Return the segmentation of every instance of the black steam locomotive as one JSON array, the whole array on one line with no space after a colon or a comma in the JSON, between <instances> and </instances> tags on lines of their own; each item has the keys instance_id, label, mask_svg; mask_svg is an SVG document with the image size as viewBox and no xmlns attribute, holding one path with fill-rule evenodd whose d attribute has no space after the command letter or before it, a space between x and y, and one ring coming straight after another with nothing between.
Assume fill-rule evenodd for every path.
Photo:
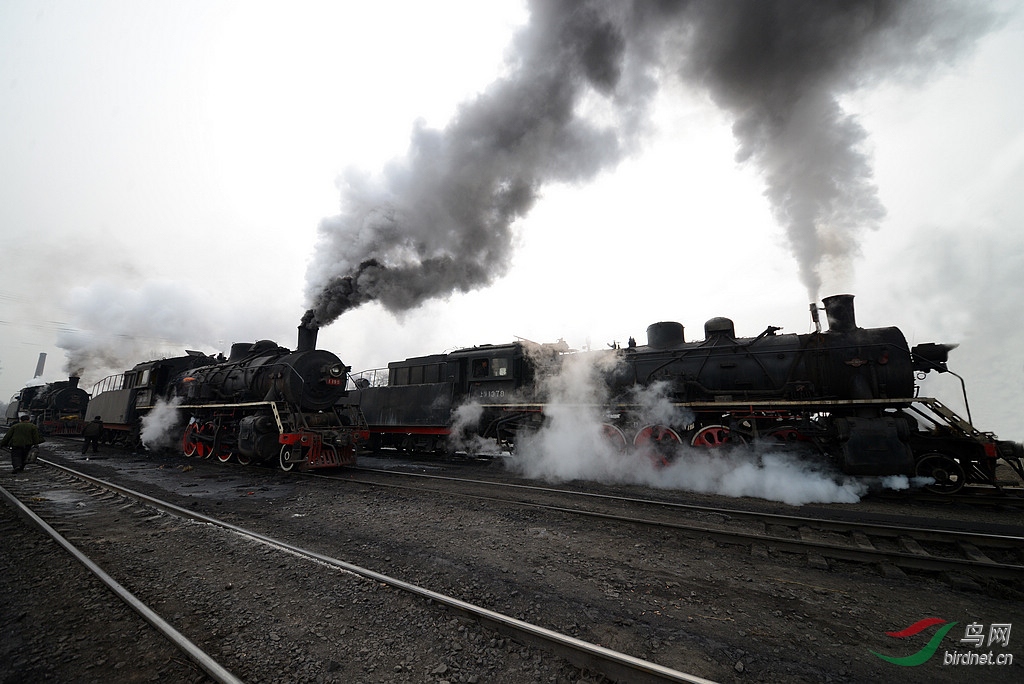
<instances>
[{"instance_id":1,"label":"black steam locomotive","mask_svg":"<svg viewBox=\"0 0 1024 684\"><path fill-rule=\"evenodd\" d=\"M118 440L132 445L145 438L146 420L160 405L174 407L182 452L187 456L214 457L225 463L233 457L241 464L275 462L284 470L331 467L353 464L362 423L359 411L339 404L346 393L346 377L349 370L334 353L316 349L316 328L300 327L298 347L294 352L269 340L231 345L230 357L209 357L193 351L186 356L146 362L107 382L109 386L90 401L87 419L102 415L108 436L120 433Z\"/></svg>"},{"instance_id":2,"label":"black steam locomotive","mask_svg":"<svg viewBox=\"0 0 1024 684\"><path fill-rule=\"evenodd\" d=\"M26 387L13 397L8 405L6 416L8 424L16 422L21 414L28 414L44 434L69 435L79 435L84 424L83 419L89 399L89 394L84 390L79 388L79 378L72 376L67 380Z\"/></svg>"},{"instance_id":3,"label":"black steam locomotive","mask_svg":"<svg viewBox=\"0 0 1024 684\"><path fill-rule=\"evenodd\" d=\"M851 475L916 475L933 479L935 490L956 491L968 482L994 483L997 461L1002 458L1024 478L1024 446L979 430L936 399L917 396L915 373L946 372L950 345L928 343L910 348L899 328L891 327L868 329L856 327L852 295L838 295L824 299L828 330L821 332L816 304L810 307L816 330L808 334L782 334L773 325L754 338L737 338L731 320L717 317L706 322L704 341L686 342L682 324L664 321L648 327L648 344L609 351L618 358L606 375L605 435L618 449L644 448L666 463L679 456L683 445L705 448L760 442L814 450ZM477 433L511 447L520 431L535 429L545 421L546 398L537 379L558 369L555 350L539 356L519 344L472 348L450 354L416 358L390 364L387 377L361 378L363 387L354 393L368 419L372 445L441 448L442 440L450 436L455 408L473 402L478 410ZM653 422L636 399L638 390L657 386L674 408L675 419Z\"/></svg>"}]
</instances>

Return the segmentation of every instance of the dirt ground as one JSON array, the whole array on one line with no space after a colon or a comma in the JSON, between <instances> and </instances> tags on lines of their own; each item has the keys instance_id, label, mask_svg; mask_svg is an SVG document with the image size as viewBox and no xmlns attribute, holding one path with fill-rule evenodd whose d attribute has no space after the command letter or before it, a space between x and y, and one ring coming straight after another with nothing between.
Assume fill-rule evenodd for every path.
<instances>
[{"instance_id":1,"label":"dirt ground","mask_svg":"<svg viewBox=\"0 0 1024 684\"><path fill-rule=\"evenodd\" d=\"M888 571L853 563L824 562L764 547L734 546L549 511L517 508L486 500L282 474L269 469L232 467L169 456L108 454L86 462L74 448L47 443L47 456L214 516L277 535L345 560L485 607L707 679L733 682L1024 681L1024 635L1024 594L1019 583L972 581ZM294 562L222 532L183 523L163 527L143 550L79 540L145 595L246 681L369 682L601 682L602 677L389 589ZM0 681L203 681L203 677L104 595L67 555L4 509L0 521L4 542L0 557ZM909 514L907 507L884 502L795 508L753 499L730 499L678 493L679 499L731 507L879 517ZM921 520L1024 530L1021 510L951 506L912 509ZM424 471L486 479L515 479L497 463L423 467ZM903 658L920 652L944 629L932 656L917 665L899 665L879 657ZM889 636L927 618L941 620L903 639ZM39 496L47 497L47 469L35 468L23 475L38 479ZM985 643L964 642L970 625L981 626ZM981 664L981 654L1001 663ZM7 464L0 479L13 477Z\"/></svg>"}]
</instances>

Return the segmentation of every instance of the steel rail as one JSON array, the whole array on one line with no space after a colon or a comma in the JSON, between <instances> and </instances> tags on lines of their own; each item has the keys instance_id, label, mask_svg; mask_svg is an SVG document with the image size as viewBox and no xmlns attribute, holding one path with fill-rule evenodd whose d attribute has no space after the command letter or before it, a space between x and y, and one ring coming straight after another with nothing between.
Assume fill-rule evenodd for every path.
<instances>
[{"instance_id":1,"label":"steel rail","mask_svg":"<svg viewBox=\"0 0 1024 684\"><path fill-rule=\"evenodd\" d=\"M224 684L242 684L243 681L227 670L209 655L179 632L122 585L115 580L94 562L4 487L0 486L0 493L9 505L21 516L53 539L106 585L111 591L172 643L215 681ZM40 462L49 463L42 458Z\"/></svg>"},{"instance_id":2,"label":"steel rail","mask_svg":"<svg viewBox=\"0 0 1024 684\"><path fill-rule=\"evenodd\" d=\"M888 561L900 567L937 572L952 570L964 570L1002 579L1024 580L1024 566L975 560L967 558L948 558L857 546L847 546L809 540L796 540L774 535L728 530L701 525L637 518L538 503L463 493L457 496L478 500L516 505L612 521L673 529L693 538L710 538L723 543L759 543L798 553L817 552L829 558L865 562ZM996 535L992 537L1002 543L1019 539L1014 548L1024 548L1024 538ZM401 485L382 485L385 486L436 493L453 494L439 490ZM902 530L903 535L917 534L919 528L901 528L889 526L889 533ZM341 481L381 486L380 483L345 478ZM843 531L850 532L859 531L859 524L849 523ZM940 541L950 542L949 535L962 533L947 530ZM819 522L837 524L832 521L820 521L805 518L808 524ZM746 512L750 517L759 518L761 514ZM976 539L978 533L964 533Z\"/></svg>"},{"instance_id":3,"label":"steel rail","mask_svg":"<svg viewBox=\"0 0 1024 684\"><path fill-rule=\"evenodd\" d=\"M951 536L966 541L1004 548L1024 548L1024 536L995 534L960 530L911 526L902 526L868 522L838 521L775 513L769 513L637 498L545 487L434 475L423 473L410 473L357 466L347 470L378 473L396 476L485 485L501 488L520 489L553 494L568 494L576 496L617 502L634 503L701 513L710 513L730 517L760 520L791 527L812 526L822 530L839 532L866 531L879 536L896 537L912 534L918 538L933 541L949 542ZM321 474L310 474L320 477L372 484L377 483Z\"/></svg>"},{"instance_id":4,"label":"steel rail","mask_svg":"<svg viewBox=\"0 0 1024 684\"><path fill-rule=\"evenodd\" d=\"M541 627L350 563L284 542L262 534L176 505L101 479L45 459L38 459L43 463L96 485L146 503L169 513L219 527L268 545L389 586L437 603L474 620L501 633L544 648L579 667L594 669L617 681L662 684L667 682L693 684L715 684L710 680L688 674Z\"/></svg>"}]
</instances>

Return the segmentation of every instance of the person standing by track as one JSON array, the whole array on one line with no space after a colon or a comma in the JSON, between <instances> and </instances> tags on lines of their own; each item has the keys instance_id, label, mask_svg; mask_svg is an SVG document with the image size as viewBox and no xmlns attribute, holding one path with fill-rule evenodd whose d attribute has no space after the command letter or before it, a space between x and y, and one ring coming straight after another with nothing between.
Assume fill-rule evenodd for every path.
<instances>
[{"instance_id":1,"label":"person standing by track","mask_svg":"<svg viewBox=\"0 0 1024 684\"><path fill-rule=\"evenodd\" d=\"M31 422L28 414L22 414L19 422L9 428L2 441L0 447L10 448L13 472L17 473L24 470L26 459L31 448L45 441L35 424Z\"/></svg>"},{"instance_id":2,"label":"person standing by track","mask_svg":"<svg viewBox=\"0 0 1024 684\"><path fill-rule=\"evenodd\" d=\"M96 416L91 422L86 425L82 432L84 440L81 454L86 454L91 443L93 454L98 454L98 443L103 431L103 423L100 416Z\"/></svg>"}]
</instances>

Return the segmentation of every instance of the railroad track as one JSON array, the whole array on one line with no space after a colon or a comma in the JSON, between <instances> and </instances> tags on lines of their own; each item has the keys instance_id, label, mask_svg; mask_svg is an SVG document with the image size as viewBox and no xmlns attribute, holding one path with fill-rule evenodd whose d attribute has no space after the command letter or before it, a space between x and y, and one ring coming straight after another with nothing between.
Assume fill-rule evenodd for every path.
<instances>
[{"instance_id":1,"label":"railroad track","mask_svg":"<svg viewBox=\"0 0 1024 684\"><path fill-rule=\"evenodd\" d=\"M943 528L823 519L582 492L563 489L370 468L354 468L349 470L403 480L400 484L357 478L350 475L332 476L353 483L405 488L603 519L622 523L674 530L688 537L710 539L723 544L747 544L755 555L764 555L773 550L805 554L810 564L827 569L828 559L876 564L888 575L907 570L943 573L950 582L961 583L971 577L1018 581L1024 579L1024 532L1007 534L983 533ZM458 490L464 485L490 490L493 495ZM565 505L566 496L582 502L579 506ZM641 518L636 509L649 511Z\"/></svg>"},{"instance_id":2,"label":"railroad track","mask_svg":"<svg viewBox=\"0 0 1024 684\"><path fill-rule=\"evenodd\" d=\"M1008 486L995 489L988 487L976 487L968 486L958 494L941 494L926 492L905 492L875 495L876 499L901 503L939 505L963 505L983 507L1006 508L1024 508L1024 488L1017 486Z\"/></svg>"},{"instance_id":3,"label":"railroad track","mask_svg":"<svg viewBox=\"0 0 1024 684\"><path fill-rule=\"evenodd\" d=\"M644 682L687 682L698 684L708 680L587 642L374 571L205 515L86 474L42 458L42 463L60 473L59 478L47 477L47 497L38 496L34 487L28 486L12 492L0 488L4 496L36 525L55 534L54 527L60 527L61 506L49 506L48 502L62 498L55 489L75 490L80 496L84 490L89 497L107 507L114 507L122 514L131 509L136 519L152 523L169 514L178 518L214 526L292 557L303 558L401 591L412 596L435 603L522 643L536 645L582 668L598 671L615 681ZM167 624L169 638L180 647L191 646L184 651L215 681L234 682L241 681ZM125 590L117 594L155 626L163 622L154 611ZM107 574L65 539L60 543L100 577ZM52 526L35 513L36 508L45 516L59 519ZM81 536L80 523L63 522ZM110 587L121 586L111 579Z\"/></svg>"},{"instance_id":4,"label":"railroad track","mask_svg":"<svg viewBox=\"0 0 1024 684\"><path fill-rule=\"evenodd\" d=\"M38 495L37 487L27 478L5 481L0 490L0 498L17 513L20 518L52 539L88 570L115 596L122 601L213 681L225 684L241 684L241 680L215 659L190 640L180 631L159 615L157 611L118 582L90 557L71 542L68 537L80 534L80 513L75 508L46 506L47 499ZM112 510L119 521L126 516L150 518L152 512L122 496L106 494L94 487L88 495L105 497L102 504L110 517ZM63 482L47 481L47 489L51 493L59 489L74 488L81 491L70 478L63 478ZM96 514L98 508L90 507L90 515ZM50 520L43 519L37 509Z\"/></svg>"}]
</instances>

